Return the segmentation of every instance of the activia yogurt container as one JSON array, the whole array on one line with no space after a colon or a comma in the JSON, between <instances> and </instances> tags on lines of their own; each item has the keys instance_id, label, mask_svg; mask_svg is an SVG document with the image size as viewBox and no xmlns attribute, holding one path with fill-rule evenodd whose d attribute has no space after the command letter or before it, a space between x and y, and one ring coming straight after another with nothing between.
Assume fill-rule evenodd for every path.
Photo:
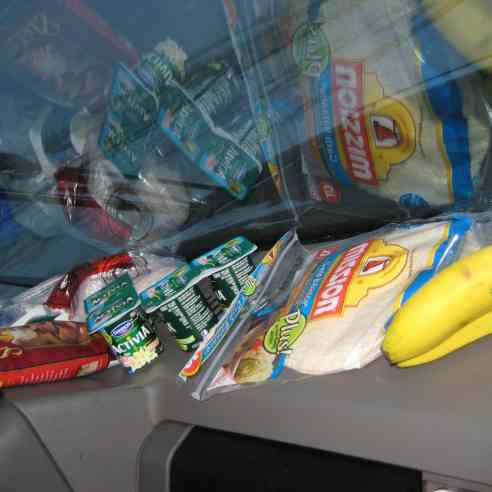
<instances>
[{"instance_id":1,"label":"activia yogurt container","mask_svg":"<svg viewBox=\"0 0 492 492\"><path fill-rule=\"evenodd\" d=\"M211 277L212 286L219 302L224 308L229 307L244 286L249 276L254 270L255 266L252 258L249 253L248 254L239 258L234 260L229 266L215 273Z\"/></svg>"},{"instance_id":2,"label":"activia yogurt container","mask_svg":"<svg viewBox=\"0 0 492 492\"><path fill-rule=\"evenodd\" d=\"M87 320L88 329L90 333L101 332L121 364L132 374L157 359L163 350L163 346L154 328L154 323L141 307L141 301L128 275L124 275L104 288L98 298L98 293L91 296L101 300L99 306L91 311ZM104 303L101 299L105 299Z\"/></svg>"},{"instance_id":3,"label":"activia yogurt container","mask_svg":"<svg viewBox=\"0 0 492 492\"><path fill-rule=\"evenodd\" d=\"M187 352L195 349L203 339L204 335L216 324L217 318L197 285L200 279L190 265L186 265L166 277L156 284L145 291L141 295L143 307L148 314L166 323L169 330L176 339L178 345L182 350Z\"/></svg>"}]
</instances>

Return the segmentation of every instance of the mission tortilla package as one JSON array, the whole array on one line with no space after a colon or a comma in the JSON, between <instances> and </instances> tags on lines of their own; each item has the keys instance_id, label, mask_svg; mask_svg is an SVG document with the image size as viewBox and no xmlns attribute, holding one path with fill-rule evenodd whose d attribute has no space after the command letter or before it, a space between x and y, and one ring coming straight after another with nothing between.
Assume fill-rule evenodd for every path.
<instances>
[{"instance_id":1,"label":"mission tortilla package","mask_svg":"<svg viewBox=\"0 0 492 492\"><path fill-rule=\"evenodd\" d=\"M253 111L258 122L267 118L273 103L279 99L296 109L293 117L274 123L266 152L280 174L278 181L285 197L294 197L301 184L289 181L284 152L287 145L299 146L306 189L311 198L325 204L339 200L342 188L355 188L376 197L389 199L411 213L426 208L470 205L481 190L490 144L490 120L477 65L473 66L454 49L428 19L420 1L384 0L269 0L258 2L243 0L223 0L235 49L245 75ZM288 142L283 135L290 135Z\"/></svg>"},{"instance_id":2,"label":"mission tortilla package","mask_svg":"<svg viewBox=\"0 0 492 492\"><path fill-rule=\"evenodd\" d=\"M474 231L474 220L467 215L457 215L446 219L386 227L375 232L339 242L327 243L308 249L302 246L295 232L286 233L251 274L240 293L180 373L180 378L186 381L194 398L204 399L218 393L275 380L286 381L361 368L378 358L387 323L398 309L423 285L439 271L461 256L464 250L468 253L479 248Z\"/></svg>"}]
</instances>

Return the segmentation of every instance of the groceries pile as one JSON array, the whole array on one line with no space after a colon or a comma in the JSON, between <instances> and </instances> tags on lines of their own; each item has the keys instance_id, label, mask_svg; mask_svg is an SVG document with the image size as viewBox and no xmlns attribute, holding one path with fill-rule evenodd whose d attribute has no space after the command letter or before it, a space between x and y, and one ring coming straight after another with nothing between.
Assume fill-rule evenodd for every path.
<instances>
[{"instance_id":1,"label":"groceries pile","mask_svg":"<svg viewBox=\"0 0 492 492\"><path fill-rule=\"evenodd\" d=\"M51 279L0 306L0 387L67 379L100 371L117 362L133 373L156 359L164 349L158 334L168 330L182 351L193 351L217 322L224 309L231 304L244 285L254 268L251 257L258 247L239 236L188 263L172 257L159 257L137 251L123 253L78 266L63 276Z\"/></svg>"},{"instance_id":2,"label":"groceries pile","mask_svg":"<svg viewBox=\"0 0 492 492\"><path fill-rule=\"evenodd\" d=\"M178 375L195 398L203 399L220 392L273 381L286 381L362 368L384 354L391 363L403 368L431 362L491 333L492 283L489 266L492 247L483 247L483 223L491 220L482 214L460 214L390 226L349 239L303 246L294 230L286 233L266 254L242 236L234 239L189 262L174 257L160 257L137 251L123 253L78 266L65 275L50 280L0 306L0 382L2 387L67 379L103 370L119 363L132 374L152 363L165 351L166 334L171 335L180 350L193 353ZM473 295L474 302L463 306L461 301Z\"/></svg>"}]
</instances>

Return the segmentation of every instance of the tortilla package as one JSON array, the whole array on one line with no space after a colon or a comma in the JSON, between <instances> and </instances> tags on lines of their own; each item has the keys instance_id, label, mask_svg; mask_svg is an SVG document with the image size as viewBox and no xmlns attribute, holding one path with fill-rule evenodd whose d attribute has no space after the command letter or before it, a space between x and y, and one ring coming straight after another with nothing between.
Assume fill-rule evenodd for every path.
<instances>
[{"instance_id":1,"label":"tortilla package","mask_svg":"<svg viewBox=\"0 0 492 492\"><path fill-rule=\"evenodd\" d=\"M104 370L110 364L112 357L108 345L102 336L98 334L90 336L85 324L70 322L47 321L16 327L0 328L0 388L65 380L87 375Z\"/></svg>"},{"instance_id":2,"label":"tortilla package","mask_svg":"<svg viewBox=\"0 0 492 492\"><path fill-rule=\"evenodd\" d=\"M301 113L301 121L293 119L276 126L272 140L288 126L295 125L307 175L320 176L325 173L335 186L354 187L397 202L409 210L425 207L441 207L472 202L483 183L485 160L490 144L490 122L480 77L472 72L477 70L454 50L426 17L419 1L385 0L267 0L261 3L244 0L224 0L232 36L248 83L253 106L260 120L268 106L265 102L282 94Z\"/></svg>"},{"instance_id":3,"label":"tortilla package","mask_svg":"<svg viewBox=\"0 0 492 492\"><path fill-rule=\"evenodd\" d=\"M302 246L294 232L287 233L265 257L252 275L249 282L179 375L191 385L194 398L203 399L216 393L273 380L285 381L361 368L381 356L380 346L384 336L385 326L397 310L423 285L441 269L460 257L465 247L467 252L479 248L474 240L473 221L469 216L461 215L440 221L387 227L373 233L334 243L329 243L309 251Z\"/></svg>"}]
</instances>

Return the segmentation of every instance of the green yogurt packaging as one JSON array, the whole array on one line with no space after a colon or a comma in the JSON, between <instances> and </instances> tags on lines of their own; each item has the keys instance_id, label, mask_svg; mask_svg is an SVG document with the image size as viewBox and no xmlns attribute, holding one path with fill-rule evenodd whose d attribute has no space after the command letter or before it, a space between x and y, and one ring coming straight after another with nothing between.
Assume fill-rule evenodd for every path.
<instances>
[{"instance_id":1,"label":"green yogurt packaging","mask_svg":"<svg viewBox=\"0 0 492 492\"><path fill-rule=\"evenodd\" d=\"M108 284L93 294L84 299L84 307L87 315L99 308L113 304L120 297L125 294L132 295L133 283L130 274L126 273L114 281Z\"/></svg>"},{"instance_id":2,"label":"green yogurt packaging","mask_svg":"<svg viewBox=\"0 0 492 492\"><path fill-rule=\"evenodd\" d=\"M150 313L157 318L166 323L169 330L176 339L178 345L182 350L187 352L195 349L218 320L215 314L207 302L200 289L193 280L186 282L184 286L180 285L181 278L186 278L189 272L179 271L169 278L169 283L160 290L158 295L162 298L162 304ZM188 266L183 268L188 270Z\"/></svg>"},{"instance_id":3,"label":"green yogurt packaging","mask_svg":"<svg viewBox=\"0 0 492 492\"><path fill-rule=\"evenodd\" d=\"M150 314L167 323L168 329L176 338L179 347L187 352L195 349L218 321L218 317L204 295L199 284L209 279L219 301L223 307L228 306L234 299L254 267L251 257L257 247L241 236L226 243L203 255L168 275L146 290L141 294L142 306L146 313Z\"/></svg>"},{"instance_id":4,"label":"green yogurt packaging","mask_svg":"<svg viewBox=\"0 0 492 492\"><path fill-rule=\"evenodd\" d=\"M249 152L249 149L243 148L232 135L214 121L240 98L244 90L242 79L227 62L212 62L193 76L187 83L181 84L175 81L168 87L166 100L162 103L158 120L159 128L182 152L187 158L201 169L209 178L236 198L243 200L258 179L263 169L262 156Z\"/></svg>"},{"instance_id":5,"label":"green yogurt packaging","mask_svg":"<svg viewBox=\"0 0 492 492\"><path fill-rule=\"evenodd\" d=\"M212 287L216 294L219 303L225 308L229 307L244 286L249 276L253 271L255 267L252 257L252 253L256 250L256 246L240 237L232 240L208 254L201 257L196 260L197 263L201 262L210 269L215 262L216 267L216 271L211 274L211 279Z\"/></svg>"},{"instance_id":6,"label":"green yogurt packaging","mask_svg":"<svg viewBox=\"0 0 492 492\"><path fill-rule=\"evenodd\" d=\"M132 374L157 359L163 350L163 346L154 328L154 323L144 311L141 306L141 301L128 274L126 274L85 300L85 306L88 313L87 322L89 333L101 332L117 357L120 363Z\"/></svg>"}]
</instances>

